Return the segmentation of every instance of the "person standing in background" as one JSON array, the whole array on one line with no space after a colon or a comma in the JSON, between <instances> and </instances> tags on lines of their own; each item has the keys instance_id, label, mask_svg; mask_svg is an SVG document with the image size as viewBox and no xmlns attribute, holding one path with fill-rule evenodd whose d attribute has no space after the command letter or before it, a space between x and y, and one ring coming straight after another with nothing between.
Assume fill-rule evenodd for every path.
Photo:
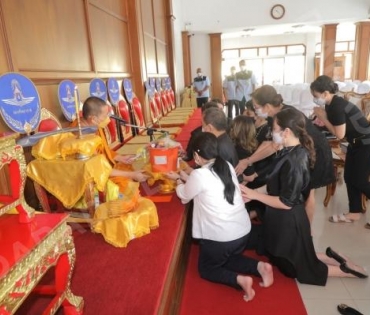
<instances>
[{"instance_id":1,"label":"person standing in background","mask_svg":"<svg viewBox=\"0 0 370 315\"><path fill-rule=\"evenodd\" d=\"M235 106L235 116L237 116L241 114L243 114L239 112L239 103L236 99L236 69L233 65L230 69L231 74L228 76L226 76L223 82L223 86L224 94L226 99L228 110L228 118L233 118L233 109Z\"/></svg>"},{"instance_id":2,"label":"person standing in background","mask_svg":"<svg viewBox=\"0 0 370 315\"><path fill-rule=\"evenodd\" d=\"M236 73L236 99L239 103L239 112L241 115L244 111L246 106L247 101L251 100L250 94L255 90L257 83L256 77L255 76L252 71L248 70L246 70L245 60L241 60L239 63L240 69L240 71Z\"/></svg>"},{"instance_id":3,"label":"person standing in background","mask_svg":"<svg viewBox=\"0 0 370 315\"><path fill-rule=\"evenodd\" d=\"M209 92L210 82L208 77L202 74L202 72L201 68L197 68L197 75L194 79L193 84L193 88L196 94L197 100L197 108L201 108L203 104L207 103L209 98Z\"/></svg>"}]
</instances>

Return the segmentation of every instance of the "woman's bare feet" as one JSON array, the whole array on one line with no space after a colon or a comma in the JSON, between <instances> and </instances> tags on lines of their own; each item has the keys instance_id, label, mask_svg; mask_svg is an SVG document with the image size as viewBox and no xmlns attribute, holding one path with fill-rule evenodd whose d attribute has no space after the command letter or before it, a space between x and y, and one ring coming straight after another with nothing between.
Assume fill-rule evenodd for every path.
<instances>
[{"instance_id":1,"label":"woman's bare feet","mask_svg":"<svg viewBox=\"0 0 370 315\"><path fill-rule=\"evenodd\" d=\"M238 275L237 278L237 283L241 286L244 291L245 295L244 294L243 298L246 302L250 301L254 298L255 294L255 292L253 288L252 289L253 280L252 278L248 276Z\"/></svg>"},{"instance_id":2,"label":"woman's bare feet","mask_svg":"<svg viewBox=\"0 0 370 315\"><path fill-rule=\"evenodd\" d=\"M265 288L270 286L273 284L274 280L273 275L273 271L272 266L268 263L267 263L260 261L257 266L257 269L260 274L262 278L262 282L260 282L260 286L265 287Z\"/></svg>"},{"instance_id":3,"label":"woman's bare feet","mask_svg":"<svg viewBox=\"0 0 370 315\"><path fill-rule=\"evenodd\" d=\"M351 221L356 221L360 220L361 216L361 213L352 213L350 212L343 215L348 219L353 220Z\"/></svg>"}]
</instances>

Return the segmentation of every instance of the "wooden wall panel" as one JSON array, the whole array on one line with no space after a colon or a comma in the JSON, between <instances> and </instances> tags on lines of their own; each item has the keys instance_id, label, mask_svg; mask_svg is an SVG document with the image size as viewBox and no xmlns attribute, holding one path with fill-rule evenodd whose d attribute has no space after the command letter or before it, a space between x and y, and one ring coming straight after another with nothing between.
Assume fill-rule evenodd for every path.
<instances>
[{"instance_id":1,"label":"wooden wall panel","mask_svg":"<svg viewBox=\"0 0 370 315\"><path fill-rule=\"evenodd\" d=\"M145 56L147 72L149 74L156 74L157 72L157 64L156 49L155 45L156 45L155 39L147 35L144 36Z\"/></svg>"},{"instance_id":2,"label":"wooden wall panel","mask_svg":"<svg viewBox=\"0 0 370 315\"><path fill-rule=\"evenodd\" d=\"M98 72L114 72L127 73L131 72L130 55L128 47L129 48L128 21L115 15L112 15L108 12L94 6L90 6L89 12L91 24L91 35L93 46L93 51L95 66L95 70Z\"/></svg>"},{"instance_id":3,"label":"wooden wall panel","mask_svg":"<svg viewBox=\"0 0 370 315\"><path fill-rule=\"evenodd\" d=\"M149 34L153 36L155 35L154 27L153 14L152 15L153 10L152 5L152 1L150 0L140 0L141 2L141 10L142 22L143 30L144 34Z\"/></svg>"},{"instance_id":4,"label":"wooden wall panel","mask_svg":"<svg viewBox=\"0 0 370 315\"><path fill-rule=\"evenodd\" d=\"M167 45L158 41L157 42L157 58L158 70L158 74L162 74L166 75L168 72L167 59L168 61L167 54Z\"/></svg>"},{"instance_id":5,"label":"wooden wall panel","mask_svg":"<svg viewBox=\"0 0 370 315\"><path fill-rule=\"evenodd\" d=\"M156 38L162 41L166 42L166 23L164 5L164 0L153 0L153 13L154 17L155 33Z\"/></svg>"},{"instance_id":6,"label":"wooden wall panel","mask_svg":"<svg viewBox=\"0 0 370 315\"><path fill-rule=\"evenodd\" d=\"M126 1L108 0L90 0L89 2L90 4L103 9L123 18L127 18L128 15Z\"/></svg>"},{"instance_id":7,"label":"wooden wall panel","mask_svg":"<svg viewBox=\"0 0 370 315\"><path fill-rule=\"evenodd\" d=\"M23 1L3 0L1 2L11 54L16 71L29 71L33 70L42 71L91 71L91 65L89 52L88 35L84 12L84 4L83 0L73 0L55 1L43 0Z\"/></svg>"}]
</instances>

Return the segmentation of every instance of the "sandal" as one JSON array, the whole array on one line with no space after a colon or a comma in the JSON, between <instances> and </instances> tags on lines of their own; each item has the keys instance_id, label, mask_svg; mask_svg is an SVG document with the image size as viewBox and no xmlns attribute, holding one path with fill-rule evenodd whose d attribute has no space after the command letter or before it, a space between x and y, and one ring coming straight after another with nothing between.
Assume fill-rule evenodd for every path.
<instances>
[{"instance_id":1,"label":"sandal","mask_svg":"<svg viewBox=\"0 0 370 315\"><path fill-rule=\"evenodd\" d=\"M346 263L346 259L345 259L337 253L334 251L329 247L326 250L326 255L331 258L335 259L339 264L344 264Z\"/></svg>"},{"instance_id":2,"label":"sandal","mask_svg":"<svg viewBox=\"0 0 370 315\"><path fill-rule=\"evenodd\" d=\"M353 223L353 220L346 218L344 214L341 214L337 215L335 214L329 217L329 222L336 223Z\"/></svg>"},{"instance_id":3,"label":"sandal","mask_svg":"<svg viewBox=\"0 0 370 315\"><path fill-rule=\"evenodd\" d=\"M348 267L346 262L345 262L340 265L340 269L345 273L349 273L359 278L365 279L363 278L368 278L368 275L367 275L355 270Z\"/></svg>"},{"instance_id":4,"label":"sandal","mask_svg":"<svg viewBox=\"0 0 370 315\"><path fill-rule=\"evenodd\" d=\"M339 304L337 307L338 312L343 315L363 315L363 314L353 308L348 306L345 304Z\"/></svg>"},{"instance_id":5,"label":"sandal","mask_svg":"<svg viewBox=\"0 0 370 315\"><path fill-rule=\"evenodd\" d=\"M370 229L370 223L366 223L364 227L367 229Z\"/></svg>"}]
</instances>

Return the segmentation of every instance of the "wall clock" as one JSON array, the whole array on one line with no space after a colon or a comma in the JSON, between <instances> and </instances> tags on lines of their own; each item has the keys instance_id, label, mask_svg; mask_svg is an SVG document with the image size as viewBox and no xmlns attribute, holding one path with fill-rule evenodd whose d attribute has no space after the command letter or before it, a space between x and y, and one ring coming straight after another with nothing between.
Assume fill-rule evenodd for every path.
<instances>
[{"instance_id":1,"label":"wall clock","mask_svg":"<svg viewBox=\"0 0 370 315\"><path fill-rule=\"evenodd\" d=\"M276 19L280 19L284 16L285 12L285 8L284 6L280 4L275 4L271 9L270 13L272 18Z\"/></svg>"}]
</instances>

